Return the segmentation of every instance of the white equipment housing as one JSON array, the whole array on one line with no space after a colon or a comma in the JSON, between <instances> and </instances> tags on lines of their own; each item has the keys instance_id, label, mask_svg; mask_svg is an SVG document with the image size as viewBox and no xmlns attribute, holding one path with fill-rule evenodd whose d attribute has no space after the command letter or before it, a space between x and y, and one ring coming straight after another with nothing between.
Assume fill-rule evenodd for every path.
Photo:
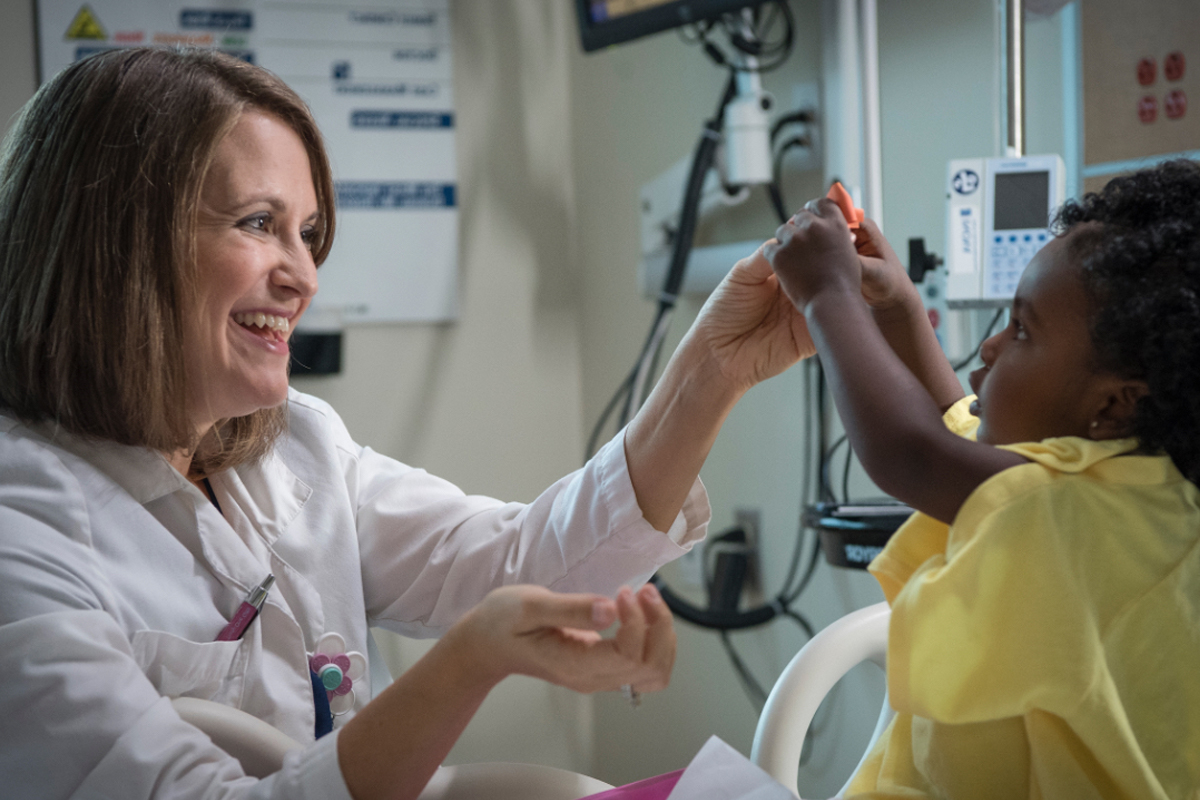
<instances>
[{"instance_id":1,"label":"white equipment housing","mask_svg":"<svg viewBox=\"0 0 1200 800\"><path fill-rule=\"evenodd\" d=\"M1066 198L1064 161L1058 154L1021 157L958 159L949 162L947 173L947 300L950 308L998 307L1010 303L1022 273L1034 254L1053 237L1048 224L1052 213Z\"/></svg>"},{"instance_id":2,"label":"white equipment housing","mask_svg":"<svg viewBox=\"0 0 1200 800\"><path fill-rule=\"evenodd\" d=\"M682 188L686 183L692 160L690 154L641 188L641 234L642 256L639 272L639 280L644 296L654 298L660 293L671 260L673 244L672 233L678 226ZM694 248L691 252L683 285L680 290L682 294L706 294L714 289L737 260L754 252L761 241L747 241L727 245ZM750 196L750 188L744 185L731 195L726 191L716 169L705 177L697 218L702 219L719 208L741 204Z\"/></svg>"}]
</instances>

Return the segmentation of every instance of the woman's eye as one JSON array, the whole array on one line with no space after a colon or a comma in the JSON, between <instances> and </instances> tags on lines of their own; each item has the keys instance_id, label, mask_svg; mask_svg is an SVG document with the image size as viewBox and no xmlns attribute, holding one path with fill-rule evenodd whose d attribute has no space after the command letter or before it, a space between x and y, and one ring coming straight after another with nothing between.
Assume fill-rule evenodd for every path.
<instances>
[{"instance_id":1,"label":"woman's eye","mask_svg":"<svg viewBox=\"0 0 1200 800\"><path fill-rule=\"evenodd\" d=\"M300 235L301 239L310 250L313 246L317 237L317 229L310 227L302 230Z\"/></svg>"},{"instance_id":2,"label":"woman's eye","mask_svg":"<svg viewBox=\"0 0 1200 800\"><path fill-rule=\"evenodd\" d=\"M244 219L240 222L240 226L254 230L264 230L270 222L270 214L258 214Z\"/></svg>"}]
</instances>

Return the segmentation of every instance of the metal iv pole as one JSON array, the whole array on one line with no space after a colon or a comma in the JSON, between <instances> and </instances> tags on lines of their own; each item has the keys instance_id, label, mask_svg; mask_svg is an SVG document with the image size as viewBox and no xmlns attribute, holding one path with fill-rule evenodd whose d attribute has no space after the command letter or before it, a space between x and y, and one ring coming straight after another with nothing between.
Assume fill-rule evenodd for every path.
<instances>
[{"instance_id":1,"label":"metal iv pole","mask_svg":"<svg viewBox=\"0 0 1200 800\"><path fill-rule=\"evenodd\" d=\"M1024 157L1026 145L1025 128L1025 82L1024 63L1025 49L1024 4L1023 0L1006 0L1006 71L1007 117L1006 156L1013 157Z\"/></svg>"}]
</instances>

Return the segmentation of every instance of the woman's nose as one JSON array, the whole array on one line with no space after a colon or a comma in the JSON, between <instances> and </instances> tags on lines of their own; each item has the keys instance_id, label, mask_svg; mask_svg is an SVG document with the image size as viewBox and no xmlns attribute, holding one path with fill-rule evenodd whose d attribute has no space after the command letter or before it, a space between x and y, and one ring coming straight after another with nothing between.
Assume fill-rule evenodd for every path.
<instances>
[{"instance_id":1,"label":"woman's nose","mask_svg":"<svg viewBox=\"0 0 1200 800\"><path fill-rule=\"evenodd\" d=\"M297 237L297 242L286 245L278 268L273 273L275 284L290 289L302 298L311 298L317 290L318 283L316 266L307 244Z\"/></svg>"}]
</instances>

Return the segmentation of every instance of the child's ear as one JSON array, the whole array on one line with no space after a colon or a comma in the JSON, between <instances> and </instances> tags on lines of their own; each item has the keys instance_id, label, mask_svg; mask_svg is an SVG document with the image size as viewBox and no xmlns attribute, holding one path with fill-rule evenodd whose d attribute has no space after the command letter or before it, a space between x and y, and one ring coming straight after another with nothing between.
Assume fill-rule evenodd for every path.
<instances>
[{"instance_id":1,"label":"child's ear","mask_svg":"<svg viewBox=\"0 0 1200 800\"><path fill-rule=\"evenodd\" d=\"M1132 435L1138 401L1149 394L1149 387L1144 380L1126 379L1111 376L1106 378L1099 407L1089 423L1089 438L1097 441L1127 437Z\"/></svg>"}]
</instances>

